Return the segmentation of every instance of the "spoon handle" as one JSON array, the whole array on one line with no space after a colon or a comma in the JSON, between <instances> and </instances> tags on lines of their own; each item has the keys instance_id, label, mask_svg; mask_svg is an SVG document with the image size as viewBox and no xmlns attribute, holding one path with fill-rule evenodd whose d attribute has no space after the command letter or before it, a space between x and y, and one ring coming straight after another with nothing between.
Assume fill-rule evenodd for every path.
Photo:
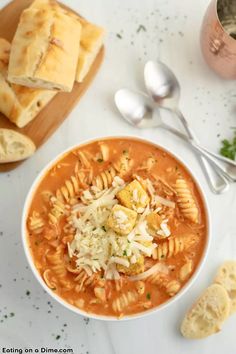
<instances>
[{"instance_id":1,"label":"spoon handle","mask_svg":"<svg viewBox=\"0 0 236 354\"><path fill-rule=\"evenodd\" d=\"M201 164L204 173L207 178L208 183L211 189L215 194L219 194L224 192L228 190L229 186L229 182L226 179L225 171L220 168L217 163L202 151L199 151L197 141L194 134L187 121L180 110L176 110L176 113L183 125L189 138L190 138L190 142L195 149L196 150L197 150L202 154L199 156L199 160Z\"/></svg>"},{"instance_id":2,"label":"spoon handle","mask_svg":"<svg viewBox=\"0 0 236 354\"><path fill-rule=\"evenodd\" d=\"M227 179L224 175L224 171L223 171L216 165L215 160L210 155L210 157L203 151L199 151L200 147L197 144L193 143L192 139L188 138L187 136L176 129L168 125L169 124L162 123L161 127L165 129L186 142L188 142L195 152L197 152L204 155L206 159L200 160L200 164L204 164L203 170L206 176L210 175L214 182L215 180L215 188L213 191L214 193L219 194L223 193L228 190L229 186L228 180ZM231 182L232 182L232 178L229 178ZM205 160L207 163L205 164Z\"/></svg>"},{"instance_id":3,"label":"spoon handle","mask_svg":"<svg viewBox=\"0 0 236 354\"><path fill-rule=\"evenodd\" d=\"M214 163L215 167L227 178L232 181L236 182L236 164L235 162L211 151L199 145L197 140L194 135L193 131L192 131L183 115L180 111L177 111L178 116L180 119L189 135L190 136L191 134L191 142L199 152L209 160L212 165Z\"/></svg>"}]
</instances>

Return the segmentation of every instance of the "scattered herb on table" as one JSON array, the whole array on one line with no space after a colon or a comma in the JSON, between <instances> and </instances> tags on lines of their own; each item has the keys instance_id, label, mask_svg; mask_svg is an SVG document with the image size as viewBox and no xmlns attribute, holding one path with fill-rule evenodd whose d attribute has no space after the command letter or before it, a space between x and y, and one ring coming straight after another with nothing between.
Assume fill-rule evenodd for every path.
<instances>
[{"instance_id":1,"label":"scattered herb on table","mask_svg":"<svg viewBox=\"0 0 236 354\"><path fill-rule=\"evenodd\" d=\"M234 136L232 140L232 141L227 140L229 139L224 139L222 142L222 146L220 150L220 154L225 157L230 158L228 159L235 160L236 158L236 131L234 132Z\"/></svg>"},{"instance_id":2,"label":"scattered herb on table","mask_svg":"<svg viewBox=\"0 0 236 354\"><path fill-rule=\"evenodd\" d=\"M141 31L142 31L146 32L147 30L145 26L141 24L140 24L136 32L139 33Z\"/></svg>"},{"instance_id":3,"label":"scattered herb on table","mask_svg":"<svg viewBox=\"0 0 236 354\"><path fill-rule=\"evenodd\" d=\"M28 296L30 295L30 291L28 289L26 292L27 297Z\"/></svg>"},{"instance_id":4,"label":"scattered herb on table","mask_svg":"<svg viewBox=\"0 0 236 354\"><path fill-rule=\"evenodd\" d=\"M56 336L56 340L58 340L62 337L59 335L58 335Z\"/></svg>"},{"instance_id":5,"label":"scattered herb on table","mask_svg":"<svg viewBox=\"0 0 236 354\"><path fill-rule=\"evenodd\" d=\"M117 38L122 39L123 38L121 34L117 33L116 36Z\"/></svg>"}]
</instances>

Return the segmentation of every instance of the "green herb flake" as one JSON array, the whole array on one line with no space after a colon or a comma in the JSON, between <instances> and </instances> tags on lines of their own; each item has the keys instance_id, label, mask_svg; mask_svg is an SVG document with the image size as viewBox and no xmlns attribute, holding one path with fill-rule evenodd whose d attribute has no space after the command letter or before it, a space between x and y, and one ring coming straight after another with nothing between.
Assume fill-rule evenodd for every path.
<instances>
[{"instance_id":1,"label":"green herb flake","mask_svg":"<svg viewBox=\"0 0 236 354\"><path fill-rule=\"evenodd\" d=\"M125 250L124 249L123 256L127 256L127 251Z\"/></svg>"},{"instance_id":2,"label":"green herb flake","mask_svg":"<svg viewBox=\"0 0 236 354\"><path fill-rule=\"evenodd\" d=\"M121 34L117 33L116 36L117 38L122 39L123 38Z\"/></svg>"},{"instance_id":3,"label":"green herb flake","mask_svg":"<svg viewBox=\"0 0 236 354\"><path fill-rule=\"evenodd\" d=\"M26 292L27 297L28 296L30 295L30 291L28 289Z\"/></svg>"},{"instance_id":4,"label":"green herb flake","mask_svg":"<svg viewBox=\"0 0 236 354\"><path fill-rule=\"evenodd\" d=\"M58 340L62 337L59 335L58 335L56 336L56 340Z\"/></svg>"},{"instance_id":5,"label":"green herb flake","mask_svg":"<svg viewBox=\"0 0 236 354\"><path fill-rule=\"evenodd\" d=\"M102 226L103 231L107 232L106 231L106 230L105 226Z\"/></svg>"},{"instance_id":6,"label":"green herb flake","mask_svg":"<svg viewBox=\"0 0 236 354\"><path fill-rule=\"evenodd\" d=\"M10 314L10 317L14 317L15 315L12 311Z\"/></svg>"},{"instance_id":7,"label":"green herb flake","mask_svg":"<svg viewBox=\"0 0 236 354\"><path fill-rule=\"evenodd\" d=\"M99 163L103 163L103 159L101 158L100 158L96 161Z\"/></svg>"},{"instance_id":8,"label":"green herb flake","mask_svg":"<svg viewBox=\"0 0 236 354\"><path fill-rule=\"evenodd\" d=\"M220 154L223 156L232 160L236 160L236 132L234 132L234 136L232 140L232 141L225 139L222 141L222 146L220 150Z\"/></svg>"},{"instance_id":9,"label":"green herb flake","mask_svg":"<svg viewBox=\"0 0 236 354\"><path fill-rule=\"evenodd\" d=\"M136 32L139 33L141 31L142 31L146 32L147 30L145 26L141 24L140 24Z\"/></svg>"},{"instance_id":10,"label":"green herb flake","mask_svg":"<svg viewBox=\"0 0 236 354\"><path fill-rule=\"evenodd\" d=\"M146 294L146 297L149 301L151 298L151 294L149 292Z\"/></svg>"}]
</instances>

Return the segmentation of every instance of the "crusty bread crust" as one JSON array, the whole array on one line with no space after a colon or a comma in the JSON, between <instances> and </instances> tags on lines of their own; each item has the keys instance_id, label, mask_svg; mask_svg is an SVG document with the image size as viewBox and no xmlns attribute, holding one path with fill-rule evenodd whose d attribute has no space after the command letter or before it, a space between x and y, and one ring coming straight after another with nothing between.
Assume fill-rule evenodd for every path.
<instances>
[{"instance_id":1,"label":"crusty bread crust","mask_svg":"<svg viewBox=\"0 0 236 354\"><path fill-rule=\"evenodd\" d=\"M223 323L229 315L230 307L230 301L227 292L224 287L218 284L213 284L208 287L191 308L186 315L181 325L181 332L184 337L191 339L198 339L206 337L215 333L219 332Z\"/></svg>"},{"instance_id":2,"label":"crusty bread crust","mask_svg":"<svg viewBox=\"0 0 236 354\"><path fill-rule=\"evenodd\" d=\"M79 21L82 26L80 42L80 50L76 74L76 82L82 82L89 71L97 55L103 44L105 34L105 30L103 28L93 24L87 21L81 17L72 12L62 9L67 15L76 20ZM55 0L35 0L31 6L31 8L38 9L48 8L55 9L60 6L58 4Z\"/></svg>"},{"instance_id":3,"label":"crusty bread crust","mask_svg":"<svg viewBox=\"0 0 236 354\"><path fill-rule=\"evenodd\" d=\"M13 130L0 128L0 163L4 163L13 162L25 159L27 158L33 154L35 150L35 146L31 139L28 138L28 137Z\"/></svg>"},{"instance_id":4,"label":"crusty bread crust","mask_svg":"<svg viewBox=\"0 0 236 354\"><path fill-rule=\"evenodd\" d=\"M13 83L30 87L64 91L69 92L72 90L75 78L79 53L81 29L80 22L69 16L59 7L53 8L47 7L39 9L31 7L23 11L19 24L12 43L12 48L10 56L9 67L8 80Z\"/></svg>"},{"instance_id":5,"label":"crusty bread crust","mask_svg":"<svg viewBox=\"0 0 236 354\"><path fill-rule=\"evenodd\" d=\"M218 269L214 282L220 284L227 290L230 300L231 305L230 312L231 314L235 312L236 312L236 261L225 261L219 269Z\"/></svg>"},{"instance_id":6,"label":"crusty bread crust","mask_svg":"<svg viewBox=\"0 0 236 354\"><path fill-rule=\"evenodd\" d=\"M56 94L56 91L35 89L18 85L13 84L9 84L7 80L7 70L9 58L10 49L11 47L9 42L4 39L0 38L0 112L2 113L10 120L19 127L23 127L31 121L45 106Z\"/></svg>"}]
</instances>

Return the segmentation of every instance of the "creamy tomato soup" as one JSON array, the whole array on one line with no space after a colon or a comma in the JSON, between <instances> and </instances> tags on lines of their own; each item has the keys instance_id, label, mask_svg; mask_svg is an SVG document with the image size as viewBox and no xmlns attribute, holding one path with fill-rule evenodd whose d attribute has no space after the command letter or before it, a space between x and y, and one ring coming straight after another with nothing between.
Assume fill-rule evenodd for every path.
<instances>
[{"instance_id":1,"label":"creamy tomato soup","mask_svg":"<svg viewBox=\"0 0 236 354\"><path fill-rule=\"evenodd\" d=\"M48 287L68 303L89 313L101 315L121 317L127 315L139 313L158 306L177 294L193 274L202 256L207 236L206 216L201 195L193 179L184 166L171 155L151 144L133 139L125 139L113 138L84 145L66 154L44 175L34 193L28 213L27 222L28 242L35 266Z\"/></svg>"}]
</instances>

